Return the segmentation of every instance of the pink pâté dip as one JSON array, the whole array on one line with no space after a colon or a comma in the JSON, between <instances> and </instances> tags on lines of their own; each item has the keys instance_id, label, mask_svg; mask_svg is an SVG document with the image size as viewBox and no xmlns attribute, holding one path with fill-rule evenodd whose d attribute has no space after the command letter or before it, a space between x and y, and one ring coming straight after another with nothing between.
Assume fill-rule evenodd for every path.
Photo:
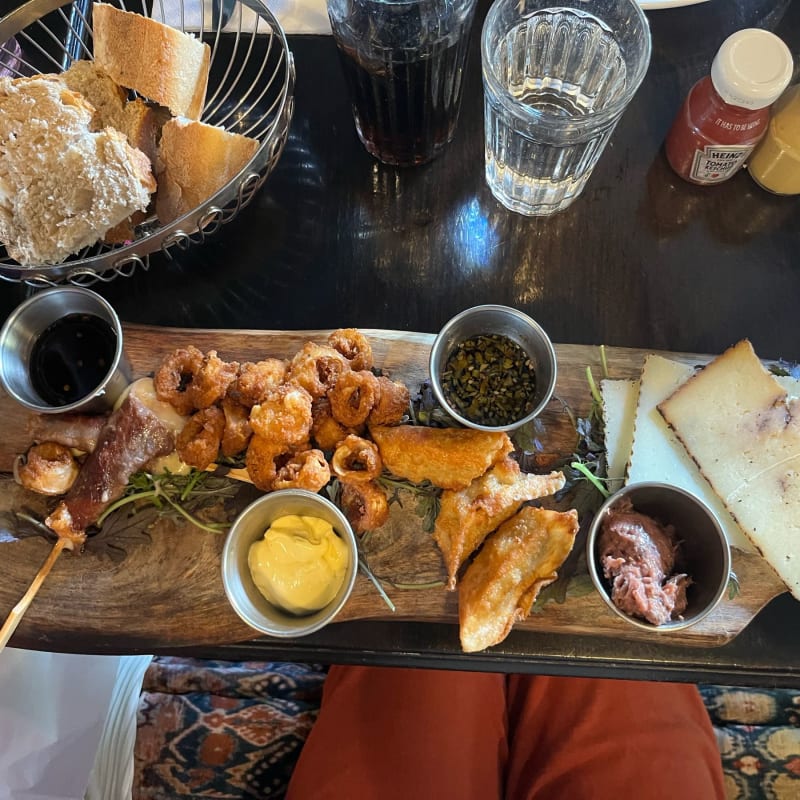
<instances>
[{"instance_id":1,"label":"pink p\u00e2t\u00e9 dip","mask_svg":"<svg viewBox=\"0 0 800 800\"><path fill-rule=\"evenodd\" d=\"M610 509L602 522L598 545L598 554L604 575L611 584L611 598L616 607L626 614L644 619L656 626L680 619L687 606L686 590L692 581L687 574L674 572L680 545L674 527L635 510L627 496Z\"/></svg>"}]
</instances>

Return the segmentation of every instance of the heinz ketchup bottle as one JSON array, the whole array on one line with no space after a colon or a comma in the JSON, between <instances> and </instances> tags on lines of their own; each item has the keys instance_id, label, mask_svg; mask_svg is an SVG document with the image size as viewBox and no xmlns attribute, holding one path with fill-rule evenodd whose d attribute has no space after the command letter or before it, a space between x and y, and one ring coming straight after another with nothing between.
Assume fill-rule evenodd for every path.
<instances>
[{"instance_id":1,"label":"heinz ketchup bottle","mask_svg":"<svg viewBox=\"0 0 800 800\"><path fill-rule=\"evenodd\" d=\"M667 159L675 172L687 181L703 185L719 183L728 179L743 166L746 159L767 130L771 106L786 88L792 76L793 64L791 52L781 39L766 30L753 28L737 31L724 41L713 61L710 74L696 83L689 92L667 136L665 146Z\"/></svg>"}]
</instances>

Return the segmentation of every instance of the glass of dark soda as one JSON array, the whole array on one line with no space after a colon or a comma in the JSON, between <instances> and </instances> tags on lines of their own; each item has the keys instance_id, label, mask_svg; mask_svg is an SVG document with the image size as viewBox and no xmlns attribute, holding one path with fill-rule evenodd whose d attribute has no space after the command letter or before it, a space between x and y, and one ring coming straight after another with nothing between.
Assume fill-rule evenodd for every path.
<instances>
[{"instance_id":1,"label":"glass of dark soda","mask_svg":"<svg viewBox=\"0 0 800 800\"><path fill-rule=\"evenodd\" d=\"M327 0L328 13L348 87L357 132L367 151L384 163L400 166L411 166L425 163L436 157L454 135L460 108L464 70L476 0Z\"/></svg>"}]
</instances>

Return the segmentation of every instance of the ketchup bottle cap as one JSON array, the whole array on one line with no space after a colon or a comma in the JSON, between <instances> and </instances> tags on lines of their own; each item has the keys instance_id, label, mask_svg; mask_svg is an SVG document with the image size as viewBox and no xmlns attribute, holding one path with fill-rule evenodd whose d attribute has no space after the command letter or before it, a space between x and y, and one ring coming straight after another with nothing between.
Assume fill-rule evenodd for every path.
<instances>
[{"instance_id":1,"label":"ketchup bottle cap","mask_svg":"<svg viewBox=\"0 0 800 800\"><path fill-rule=\"evenodd\" d=\"M752 28L740 30L728 37L723 43L713 61L711 69L711 79L716 91L726 103L749 109L759 109L771 105L783 92L792 77L793 63L791 52L783 41L773 33L762 29Z\"/></svg>"}]
</instances>

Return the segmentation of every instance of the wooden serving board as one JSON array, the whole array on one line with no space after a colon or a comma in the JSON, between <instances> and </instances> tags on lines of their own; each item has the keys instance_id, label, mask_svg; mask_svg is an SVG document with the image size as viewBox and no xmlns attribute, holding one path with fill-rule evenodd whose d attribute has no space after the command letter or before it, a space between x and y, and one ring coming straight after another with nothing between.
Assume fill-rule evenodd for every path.
<instances>
[{"instance_id":1,"label":"wooden serving board","mask_svg":"<svg viewBox=\"0 0 800 800\"><path fill-rule=\"evenodd\" d=\"M240 620L227 603L220 578L220 555L224 537L167 521L150 528L137 527L135 519L131 527L100 548L90 541L82 555L62 554L11 640L13 645L37 649L95 652L129 652L232 643L260 636ZM387 526L371 535L365 548L374 573L380 578L397 609L392 613L367 578L359 574L353 593L337 620L367 619L457 622L457 594L443 589L444 568L438 549L419 517L407 510L393 511ZM565 603L548 602L515 627L545 632L593 635L701 646L723 645L739 633L770 600L786 588L761 557L733 549L733 564L742 591L733 599L726 598L709 617L689 629L673 633L641 632L609 611L595 591L585 592L587 575L575 574L574 582L585 590L568 593ZM277 332L273 331L188 330L126 325L125 348L136 377L151 374L165 354L189 343L203 350L216 349L222 358L243 361L273 356L290 357L309 339L322 342L328 331ZM576 416L587 415L591 404L585 369L591 367L596 380L602 375L599 347L557 344L558 378L555 396L541 418L545 430L540 438L547 452L571 453L577 440L568 409ZM373 346L376 364L415 391L426 378L432 335L365 329ZM0 621L11 611L53 545L41 536L14 540L0 527L0 562L4 568L0 589ZM16 454L25 452L30 443L26 430L30 414L0 391L0 417L3 421L0 472L10 473ZM0 521L8 528L9 514L23 510L41 518L45 500L21 489L8 474L0 477ZM605 348L611 378L637 377L647 350ZM689 363L706 362L705 356L669 353L669 357Z\"/></svg>"}]
</instances>

